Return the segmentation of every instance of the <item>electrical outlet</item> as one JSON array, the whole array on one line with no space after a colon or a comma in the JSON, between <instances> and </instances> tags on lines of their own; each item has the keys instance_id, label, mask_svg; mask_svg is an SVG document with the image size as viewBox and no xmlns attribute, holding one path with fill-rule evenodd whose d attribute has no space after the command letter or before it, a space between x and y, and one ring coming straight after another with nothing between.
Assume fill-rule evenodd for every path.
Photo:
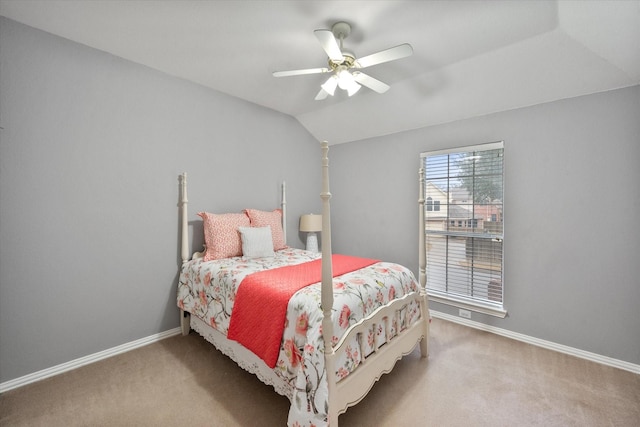
<instances>
[{"instance_id":1,"label":"electrical outlet","mask_svg":"<svg viewBox=\"0 0 640 427\"><path fill-rule=\"evenodd\" d=\"M459 316L465 318L470 319L471 317L471 313L469 310L459 309Z\"/></svg>"}]
</instances>

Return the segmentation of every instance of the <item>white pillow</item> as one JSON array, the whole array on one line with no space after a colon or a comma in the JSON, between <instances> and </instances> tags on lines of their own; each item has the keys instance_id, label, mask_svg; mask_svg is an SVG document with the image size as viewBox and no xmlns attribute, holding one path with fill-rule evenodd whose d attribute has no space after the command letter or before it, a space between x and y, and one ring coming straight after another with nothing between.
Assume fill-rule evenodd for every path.
<instances>
[{"instance_id":1,"label":"white pillow","mask_svg":"<svg viewBox=\"0 0 640 427\"><path fill-rule=\"evenodd\" d=\"M267 226L265 227L239 227L238 229L241 235L243 256L249 258L265 257L274 256L273 242L272 238L271 227Z\"/></svg>"}]
</instances>

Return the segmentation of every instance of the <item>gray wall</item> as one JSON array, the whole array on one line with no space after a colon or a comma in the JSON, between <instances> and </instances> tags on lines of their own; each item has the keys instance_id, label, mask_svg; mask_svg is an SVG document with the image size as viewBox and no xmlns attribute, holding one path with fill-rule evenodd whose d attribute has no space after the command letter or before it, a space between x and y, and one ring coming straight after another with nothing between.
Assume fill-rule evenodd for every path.
<instances>
[{"instance_id":1,"label":"gray wall","mask_svg":"<svg viewBox=\"0 0 640 427\"><path fill-rule=\"evenodd\" d=\"M640 365L640 86L619 90L545 104L333 147L330 151L331 164L333 251L395 260L417 271L418 181L419 153L424 151L505 140L505 303L509 317L501 319L474 313L472 319L501 328ZM457 309L432 302L432 309L456 315Z\"/></svg>"},{"instance_id":2,"label":"gray wall","mask_svg":"<svg viewBox=\"0 0 640 427\"><path fill-rule=\"evenodd\" d=\"M303 240L296 230L299 214L320 211L319 146L294 119L7 20L0 17L0 163L0 383L176 327L175 289L179 264L178 229L178 173L188 171L191 219L198 210L236 211L249 206L268 210L278 205L280 180L288 180L289 245L303 247ZM640 278L640 189L640 123L640 87L636 87L527 108L364 141L330 147L334 251L399 261L417 271L417 171L420 151L504 140L506 169L505 299L509 315L505 320L473 314L474 320L640 365ZM432 304L433 309L454 314L446 305Z\"/></svg>"},{"instance_id":3,"label":"gray wall","mask_svg":"<svg viewBox=\"0 0 640 427\"><path fill-rule=\"evenodd\" d=\"M289 244L300 248L304 244L297 230L299 214L320 210L320 146L293 118L253 105L0 17L0 157L0 383L179 326L175 297L179 258L178 207L178 174L188 171L191 219L197 211L230 212L245 208L272 209L279 206L281 180L288 180Z\"/></svg>"}]
</instances>

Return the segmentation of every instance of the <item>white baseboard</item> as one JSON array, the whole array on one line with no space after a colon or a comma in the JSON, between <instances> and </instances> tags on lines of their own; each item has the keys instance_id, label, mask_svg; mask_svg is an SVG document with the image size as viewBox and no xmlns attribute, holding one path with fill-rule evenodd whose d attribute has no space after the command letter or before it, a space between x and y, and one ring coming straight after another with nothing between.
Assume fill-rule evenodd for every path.
<instances>
[{"instance_id":1,"label":"white baseboard","mask_svg":"<svg viewBox=\"0 0 640 427\"><path fill-rule=\"evenodd\" d=\"M169 337L181 334L181 330L179 327L156 334L131 342L96 353L36 372L8 381L0 383L0 393L2 393L53 376L120 354L134 349L142 347Z\"/></svg>"},{"instance_id":2,"label":"white baseboard","mask_svg":"<svg viewBox=\"0 0 640 427\"><path fill-rule=\"evenodd\" d=\"M520 341L540 347L552 350L570 355L605 365L629 371L636 374L640 374L640 365L597 354L533 337L504 329L448 314L432 310L429 311L432 317L438 318L499 335Z\"/></svg>"}]
</instances>

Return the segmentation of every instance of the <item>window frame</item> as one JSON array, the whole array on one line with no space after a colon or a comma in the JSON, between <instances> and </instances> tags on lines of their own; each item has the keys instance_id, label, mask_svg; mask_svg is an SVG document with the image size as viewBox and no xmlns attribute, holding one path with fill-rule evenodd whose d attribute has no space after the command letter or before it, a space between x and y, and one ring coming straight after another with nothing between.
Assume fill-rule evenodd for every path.
<instances>
[{"instance_id":1,"label":"window frame","mask_svg":"<svg viewBox=\"0 0 640 427\"><path fill-rule=\"evenodd\" d=\"M480 299L453 292L438 290L429 288L428 273L427 278L426 290L430 300L449 305L502 318L506 317L507 313L504 303L504 292L505 288L504 283L504 186L505 178L504 155L504 141L499 141L484 144L465 146L441 150L428 151L420 153L420 167L425 179L424 193L420 196L425 201L427 197L427 178L426 157L502 149L501 175L502 183L502 193L500 218L502 223L501 233L496 237L501 244L500 266L501 302L491 301L488 295L485 299ZM454 222L459 225L460 220L448 216L450 201L450 195L447 191L447 216L443 223L447 225L447 230L430 230L427 224L428 214L426 204L423 208L425 224L424 223L425 242L429 240L429 236L443 235L448 239L455 236L459 237L478 238L477 232L456 230L452 231L448 230L449 225ZM424 265L428 267L428 251L425 251ZM449 264L448 255L445 255L445 265L448 272ZM449 180L457 176L446 172L446 179ZM491 287L491 280L486 286L487 292ZM467 224L476 222L472 217ZM473 193L471 199L473 204Z\"/></svg>"}]
</instances>

